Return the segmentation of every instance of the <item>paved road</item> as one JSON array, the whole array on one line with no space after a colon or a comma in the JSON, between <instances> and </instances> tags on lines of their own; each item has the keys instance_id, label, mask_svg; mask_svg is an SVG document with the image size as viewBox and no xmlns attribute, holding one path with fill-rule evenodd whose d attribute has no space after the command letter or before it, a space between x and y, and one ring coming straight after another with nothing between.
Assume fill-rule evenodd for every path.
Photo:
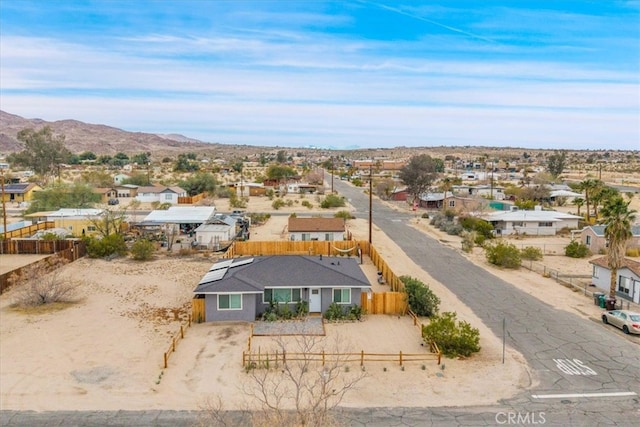
<instances>
[{"instance_id":1,"label":"paved road","mask_svg":"<svg viewBox=\"0 0 640 427\"><path fill-rule=\"evenodd\" d=\"M441 245L433 239L415 231L408 223L412 215L398 212L374 200L374 223L395 240L410 258L451 290L481 318L498 336L502 336L502 322L507 319L507 344L522 353L532 369L538 385L514 398L505 399L499 405L483 407L465 407L462 401L451 402L451 408L379 408L344 410L339 414L354 426L469 426L504 425L593 426L599 425L640 426L640 347L638 339L628 340L599 324L554 308L523 292L471 263L453 249ZM47 412L42 413L1 411L0 422L3 426L29 426L33 425L70 426L134 425L143 426L190 426L198 415L187 411ZM358 216L368 218L368 197L361 191L337 180L333 185L358 208Z\"/></svg>"}]
</instances>

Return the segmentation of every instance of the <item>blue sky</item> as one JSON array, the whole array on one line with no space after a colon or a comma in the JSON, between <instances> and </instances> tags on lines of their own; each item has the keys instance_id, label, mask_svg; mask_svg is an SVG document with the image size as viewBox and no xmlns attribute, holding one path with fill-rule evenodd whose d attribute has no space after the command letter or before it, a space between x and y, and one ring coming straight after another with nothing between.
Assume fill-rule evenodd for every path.
<instances>
[{"instance_id":1,"label":"blue sky","mask_svg":"<svg viewBox=\"0 0 640 427\"><path fill-rule=\"evenodd\" d=\"M0 5L0 109L13 114L47 120L75 119L135 131L181 134L209 142L290 147L314 146L335 148L417 146L498 146L569 149L640 149L640 0L402 1L118 1L53 1L1 0Z\"/></svg>"}]
</instances>

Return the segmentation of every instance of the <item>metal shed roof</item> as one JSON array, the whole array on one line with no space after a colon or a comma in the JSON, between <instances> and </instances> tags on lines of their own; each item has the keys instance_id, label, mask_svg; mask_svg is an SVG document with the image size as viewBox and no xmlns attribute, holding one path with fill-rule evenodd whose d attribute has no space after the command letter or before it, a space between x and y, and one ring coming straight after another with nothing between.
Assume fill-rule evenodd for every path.
<instances>
[{"instance_id":1,"label":"metal shed roof","mask_svg":"<svg viewBox=\"0 0 640 427\"><path fill-rule=\"evenodd\" d=\"M177 207L173 206L166 210L155 210L145 217L143 221L149 223L173 223L182 224L205 223L215 214L215 207L211 206L197 206Z\"/></svg>"}]
</instances>

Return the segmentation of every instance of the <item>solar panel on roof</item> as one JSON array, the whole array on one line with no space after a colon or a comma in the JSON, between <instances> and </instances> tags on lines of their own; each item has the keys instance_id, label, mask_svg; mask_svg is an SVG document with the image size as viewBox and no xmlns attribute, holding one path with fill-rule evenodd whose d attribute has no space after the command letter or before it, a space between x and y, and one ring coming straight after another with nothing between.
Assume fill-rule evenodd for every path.
<instances>
[{"instance_id":1,"label":"solar panel on roof","mask_svg":"<svg viewBox=\"0 0 640 427\"><path fill-rule=\"evenodd\" d=\"M254 260L254 258L247 258L249 259L234 260L232 266L235 267L252 263Z\"/></svg>"},{"instance_id":2,"label":"solar panel on roof","mask_svg":"<svg viewBox=\"0 0 640 427\"><path fill-rule=\"evenodd\" d=\"M230 260L221 261L214 264L212 266L209 270L209 271L213 271L218 270L223 268L227 268L232 264L233 260L234 259L230 259Z\"/></svg>"},{"instance_id":3,"label":"solar panel on roof","mask_svg":"<svg viewBox=\"0 0 640 427\"><path fill-rule=\"evenodd\" d=\"M210 271L204 275L202 279L199 284L209 283L214 281L221 280L227 272L227 268L223 268L225 269L220 269L212 271Z\"/></svg>"}]
</instances>

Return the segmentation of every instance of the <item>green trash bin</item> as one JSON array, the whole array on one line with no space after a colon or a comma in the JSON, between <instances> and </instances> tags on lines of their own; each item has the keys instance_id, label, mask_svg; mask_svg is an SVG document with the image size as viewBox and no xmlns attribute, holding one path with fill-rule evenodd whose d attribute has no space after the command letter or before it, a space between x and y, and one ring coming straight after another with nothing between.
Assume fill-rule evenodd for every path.
<instances>
[{"instance_id":1,"label":"green trash bin","mask_svg":"<svg viewBox=\"0 0 640 427\"><path fill-rule=\"evenodd\" d=\"M601 304L601 299L605 294L601 292L593 292L594 305L598 306L599 305Z\"/></svg>"},{"instance_id":2,"label":"green trash bin","mask_svg":"<svg viewBox=\"0 0 640 427\"><path fill-rule=\"evenodd\" d=\"M603 294L599 296L599 306L604 309L605 307L606 298L604 294Z\"/></svg>"}]
</instances>

